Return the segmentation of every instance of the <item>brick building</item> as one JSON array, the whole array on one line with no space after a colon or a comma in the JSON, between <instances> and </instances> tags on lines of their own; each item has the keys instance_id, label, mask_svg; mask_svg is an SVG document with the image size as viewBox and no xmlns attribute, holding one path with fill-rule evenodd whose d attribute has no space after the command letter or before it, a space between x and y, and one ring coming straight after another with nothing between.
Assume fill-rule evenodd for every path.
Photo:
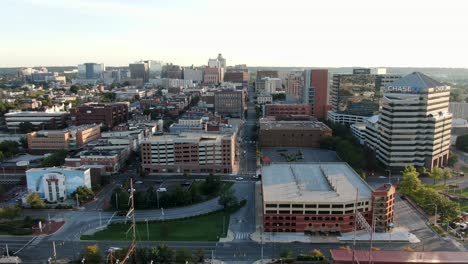
<instances>
[{"instance_id":1,"label":"brick building","mask_svg":"<svg viewBox=\"0 0 468 264\"><path fill-rule=\"evenodd\" d=\"M221 115L230 115L234 117L243 117L244 112L245 108L245 98L244 91L216 91L214 97L214 102L215 112Z\"/></svg>"},{"instance_id":2,"label":"brick building","mask_svg":"<svg viewBox=\"0 0 468 264\"><path fill-rule=\"evenodd\" d=\"M306 233L325 232L349 232L354 229L356 210L365 218L367 222L371 223L373 210L385 210L388 215L393 214L394 187L388 188L386 196L393 197L389 201L390 206L385 209L378 208L374 209L374 200L378 200L380 196L374 198L374 193L370 186L346 163L273 163L262 167L263 220L263 227L265 232L302 232ZM386 190L380 189L379 193Z\"/></svg>"},{"instance_id":3,"label":"brick building","mask_svg":"<svg viewBox=\"0 0 468 264\"><path fill-rule=\"evenodd\" d=\"M324 138L332 136L332 130L322 122L314 121L279 121L263 118L260 121L260 133L259 138L261 147L319 147L320 141Z\"/></svg>"},{"instance_id":4,"label":"brick building","mask_svg":"<svg viewBox=\"0 0 468 264\"><path fill-rule=\"evenodd\" d=\"M220 82L219 73L219 69L217 68L207 67L204 69L203 82L205 84L217 84Z\"/></svg>"},{"instance_id":5,"label":"brick building","mask_svg":"<svg viewBox=\"0 0 468 264\"><path fill-rule=\"evenodd\" d=\"M128 121L128 103L111 103L109 104L89 104L75 108L71 109L70 113L71 115L71 121L73 125L94 124L102 124L108 128L112 128L117 125Z\"/></svg>"},{"instance_id":6,"label":"brick building","mask_svg":"<svg viewBox=\"0 0 468 264\"><path fill-rule=\"evenodd\" d=\"M238 71L232 70L228 70L224 75L224 80L225 82L242 83L244 87L248 85L250 77L248 71L236 70Z\"/></svg>"},{"instance_id":7,"label":"brick building","mask_svg":"<svg viewBox=\"0 0 468 264\"><path fill-rule=\"evenodd\" d=\"M282 117L294 115L304 115L311 116L312 114L312 109L311 105L307 104L267 104L266 106L265 104L263 111L264 117L271 116L278 117Z\"/></svg>"},{"instance_id":8,"label":"brick building","mask_svg":"<svg viewBox=\"0 0 468 264\"><path fill-rule=\"evenodd\" d=\"M171 135L155 136L148 139L141 144L142 171L148 174L175 173L223 173L228 174L238 171L238 157L236 133L182 133L178 135Z\"/></svg>"},{"instance_id":9,"label":"brick building","mask_svg":"<svg viewBox=\"0 0 468 264\"><path fill-rule=\"evenodd\" d=\"M35 132L27 133L28 149L29 153L44 153L56 150L74 150L80 148L89 142L99 138L101 135L99 125L91 124L93 125L84 125L76 127L72 127L62 130L42 130Z\"/></svg>"},{"instance_id":10,"label":"brick building","mask_svg":"<svg viewBox=\"0 0 468 264\"><path fill-rule=\"evenodd\" d=\"M112 150L88 150L82 151L74 156L65 158L65 166L75 167L79 167L85 165L104 165L107 176L108 175L116 174L124 163L122 156L126 154L124 149L114 149Z\"/></svg>"}]
</instances>

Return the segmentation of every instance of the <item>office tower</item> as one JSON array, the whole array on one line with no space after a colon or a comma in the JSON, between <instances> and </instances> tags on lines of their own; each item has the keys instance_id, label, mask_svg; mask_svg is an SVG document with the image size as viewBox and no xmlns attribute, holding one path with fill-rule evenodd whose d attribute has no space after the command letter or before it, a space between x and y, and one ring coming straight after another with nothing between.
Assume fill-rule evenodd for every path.
<instances>
[{"instance_id":1,"label":"office tower","mask_svg":"<svg viewBox=\"0 0 468 264\"><path fill-rule=\"evenodd\" d=\"M86 63L78 65L78 77L81 79L101 79L102 75L105 70L105 68L104 64L100 63Z\"/></svg>"},{"instance_id":2,"label":"office tower","mask_svg":"<svg viewBox=\"0 0 468 264\"><path fill-rule=\"evenodd\" d=\"M328 119L335 122L350 124L363 121L366 118L378 113L381 96L380 90L386 85L402 77L397 74L386 74L383 69L379 69L375 73L368 69L354 69L352 74L334 74L330 94L330 103L332 111L328 113Z\"/></svg>"},{"instance_id":3,"label":"office tower","mask_svg":"<svg viewBox=\"0 0 468 264\"><path fill-rule=\"evenodd\" d=\"M137 63L133 63L129 64L131 79L142 79L144 83L145 82L148 82L149 78L149 66L147 62L135 62Z\"/></svg>"},{"instance_id":4,"label":"office tower","mask_svg":"<svg viewBox=\"0 0 468 264\"><path fill-rule=\"evenodd\" d=\"M216 91L214 96L215 102L214 101L215 112L219 114L233 117L242 118L244 114L245 106L245 96L244 91Z\"/></svg>"},{"instance_id":5,"label":"office tower","mask_svg":"<svg viewBox=\"0 0 468 264\"><path fill-rule=\"evenodd\" d=\"M378 123L379 143L377 150L377 158L385 165L393 170L399 171L407 165L422 166L429 168L445 166L448 160L449 154L452 115L448 109L449 103L450 87L443 84L419 72L415 72L404 77L383 88L383 103Z\"/></svg>"}]
</instances>

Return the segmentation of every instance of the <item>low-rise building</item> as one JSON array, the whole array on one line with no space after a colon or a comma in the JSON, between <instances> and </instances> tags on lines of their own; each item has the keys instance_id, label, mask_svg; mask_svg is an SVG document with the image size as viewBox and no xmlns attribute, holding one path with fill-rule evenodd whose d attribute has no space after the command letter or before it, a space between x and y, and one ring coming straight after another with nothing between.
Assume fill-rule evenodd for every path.
<instances>
[{"instance_id":1,"label":"low-rise building","mask_svg":"<svg viewBox=\"0 0 468 264\"><path fill-rule=\"evenodd\" d=\"M319 147L320 141L325 138L332 136L332 130L322 122L314 121L279 121L263 118L260 121L260 132L259 139L261 147Z\"/></svg>"},{"instance_id":2,"label":"low-rise building","mask_svg":"<svg viewBox=\"0 0 468 264\"><path fill-rule=\"evenodd\" d=\"M311 116L312 114L312 109L311 105L307 104L268 104L264 106L264 110L263 113L264 117L272 116L277 117L284 117L296 115L304 115Z\"/></svg>"},{"instance_id":3,"label":"low-rise building","mask_svg":"<svg viewBox=\"0 0 468 264\"><path fill-rule=\"evenodd\" d=\"M30 153L41 153L50 152L56 150L75 150L80 148L89 142L98 139L100 136L100 126L92 124L94 125L84 125L76 127L72 127L62 130L42 130L35 132L27 133L28 149Z\"/></svg>"},{"instance_id":4,"label":"low-rise building","mask_svg":"<svg viewBox=\"0 0 468 264\"><path fill-rule=\"evenodd\" d=\"M106 127L111 128L123 122L127 122L128 118L128 103L122 103L99 104L94 103L85 105L75 108L71 109L71 120L72 124L76 125L91 124L102 124Z\"/></svg>"},{"instance_id":5,"label":"low-rise building","mask_svg":"<svg viewBox=\"0 0 468 264\"><path fill-rule=\"evenodd\" d=\"M273 98L272 95L258 95L257 98L257 104L263 105L264 104L271 103L273 102Z\"/></svg>"},{"instance_id":6,"label":"low-rise building","mask_svg":"<svg viewBox=\"0 0 468 264\"><path fill-rule=\"evenodd\" d=\"M39 129L59 129L63 128L67 126L67 122L70 116L68 112L50 112L28 111L19 111L17 112L12 112L4 114L6 125L9 130L18 130L20 124L28 122L32 124L34 128Z\"/></svg>"},{"instance_id":7,"label":"low-rise building","mask_svg":"<svg viewBox=\"0 0 468 264\"><path fill-rule=\"evenodd\" d=\"M392 185L375 191L346 163L273 163L262 167L263 227L265 232L302 232L306 233L325 232L349 232L354 230L356 211L371 224L373 211L378 212L380 216L384 216L380 225L384 228L393 221L393 209L395 190Z\"/></svg>"},{"instance_id":8,"label":"low-rise building","mask_svg":"<svg viewBox=\"0 0 468 264\"><path fill-rule=\"evenodd\" d=\"M75 192L78 187L84 186L92 189L91 182L90 169L81 168L59 167L54 167L52 168L40 168L30 169L26 171L26 179L28 192L33 192L38 193L40 197L50 202L55 202L70 198L72 193Z\"/></svg>"},{"instance_id":9,"label":"low-rise building","mask_svg":"<svg viewBox=\"0 0 468 264\"><path fill-rule=\"evenodd\" d=\"M112 175L118 173L121 167L125 161L122 157L124 153L125 149L114 149L112 150L88 150L82 151L75 155L71 157L67 157L65 160L65 166L75 167L79 167L83 165L104 165L106 168L106 175Z\"/></svg>"},{"instance_id":10,"label":"low-rise building","mask_svg":"<svg viewBox=\"0 0 468 264\"><path fill-rule=\"evenodd\" d=\"M237 133L233 133L181 133L177 135L169 135L155 136L143 142L141 145L142 170L147 174L176 173L223 173L228 174L238 171L238 154L236 137Z\"/></svg>"}]
</instances>

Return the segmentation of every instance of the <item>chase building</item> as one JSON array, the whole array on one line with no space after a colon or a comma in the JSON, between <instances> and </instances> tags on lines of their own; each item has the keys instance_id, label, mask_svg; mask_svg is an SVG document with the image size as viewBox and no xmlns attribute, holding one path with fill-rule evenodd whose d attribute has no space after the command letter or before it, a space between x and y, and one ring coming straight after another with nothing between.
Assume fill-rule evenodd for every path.
<instances>
[{"instance_id":1,"label":"chase building","mask_svg":"<svg viewBox=\"0 0 468 264\"><path fill-rule=\"evenodd\" d=\"M414 72L394 82L383 89L383 102L377 125L379 142L376 148L377 158L389 168L393 170L399 170L408 165L423 167L430 169L447 165L449 154L452 114L448 111L449 103L450 87L443 84L419 72Z\"/></svg>"}]
</instances>

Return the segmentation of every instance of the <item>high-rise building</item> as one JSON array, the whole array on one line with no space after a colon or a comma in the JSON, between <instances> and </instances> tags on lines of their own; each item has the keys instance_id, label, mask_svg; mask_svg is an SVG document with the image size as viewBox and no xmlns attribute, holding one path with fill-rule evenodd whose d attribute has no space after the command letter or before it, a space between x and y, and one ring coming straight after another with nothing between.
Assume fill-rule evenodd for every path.
<instances>
[{"instance_id":1,"label":"high-rise building","mask_svg":"<svg viewBox=\"0 0 468 264\"><path fill-rule=\"evenodd\" d=\"M219 53L217 57L217 59L220 63L221 68L226 68L227 64L226 66L226 60L227 59L223 58L221 53Z\"/></svg>"},{"instance_id":2,"label":"high-rise building","mask_svg":"<svg viewBox=\"0 0 468 264\"><path fill-rule=\"evenodd\" d=\"M304 70L304 79L303 94L302 98L304 103L312 105L312 111L314 116L318 118L325 118L326 116L327 110L329 110L328 97L328 69L314 69L310 70Z\"/></svg>"},{"instance_id":3,"label":"high-rise building","mask_svg":"<svg viewBox=\"0 0 468 264\"><path fill-rule=\"evenodd\" d=\"M101 79L102 75L105 70L105 68L104 64L100 63L85 63L78 65L78 77L81 79Z\"/></svg>"},{"instance_id":4,"label":"high-rise building","mask_svg":"<svg viewBox=\"0 0 468 264\"><path fill-rule=\"evenodd\" d=\"M354 69L352 74L334 74L330 94L330 102L332 113L328 113L328 117L332 122L347 123L349 124L357 122L362 122L365 118L378 113L381 99L381 88L402 77L398 74L385 74L385 71L379 69L375 74L369 69Z\"/></svg>"},{"instance_id":5,"label":"high-rise building","mask_svg":"<svg viewBox=\"0 0 468 264\"><path fill-rule=\"evenodd\" d=\"M266 77L256 81L255 90L257 94L262 94L269 95L275 93L276 93L277 90L281 88L281 80L278 78L274 78Z\"/></svg>"},{"instance_id":6,"label":"high-rise building","mask_svg":"<svg viewBox=\"0 0 468 264\"><path fill-rule=\"evenodd\" d=\"M377 158L385 165L393 170L399 170L408 165L430 168L445 166L448 160L450 143L452 114L448 110L449 103L450 87L443 84L419 72L414 72L394 82L382 89L383 97L382 107L378 122L379 140L377 151Z\"/></svg>"},{"instance_id":7,"label":"high-rise building","mask_svg":"<svg viewBox=\"0 0 468 264\"><path fill-rule=\"evenodd\" d=\"M286 77L285 84L286 82L285 89L286 95L291 97L294 101L299 102L303 102L302 96L303 97L304 76L303 72L299 71L297 72L290 72Z\"/></svg>"},{"instance_id":8,"label":"high-rise building","mask_svg":"<svg viewBox=\"0 0 468 264\"><path fill-rule=\"evenodd\" d=\"M222 115L229 115L233 117L239 117L239 118L243 117L245 108L245 98L244 91L240 90L241 91L217 91L214 96L215 102L214 101L215 112Z\"/></svg>"},{"instance_id":9,"label":"high-rise building","mask_svg":"<svg viewBox=\"0 0 468 264\"><path fill-rule=\"evenodd\" d=\"M149 78L149 66L147 62L135 62L137 63L133 63L129 64L131 79L140 79L144 81L142 82L148 82Z\"/></svg>"}]
</instances>

